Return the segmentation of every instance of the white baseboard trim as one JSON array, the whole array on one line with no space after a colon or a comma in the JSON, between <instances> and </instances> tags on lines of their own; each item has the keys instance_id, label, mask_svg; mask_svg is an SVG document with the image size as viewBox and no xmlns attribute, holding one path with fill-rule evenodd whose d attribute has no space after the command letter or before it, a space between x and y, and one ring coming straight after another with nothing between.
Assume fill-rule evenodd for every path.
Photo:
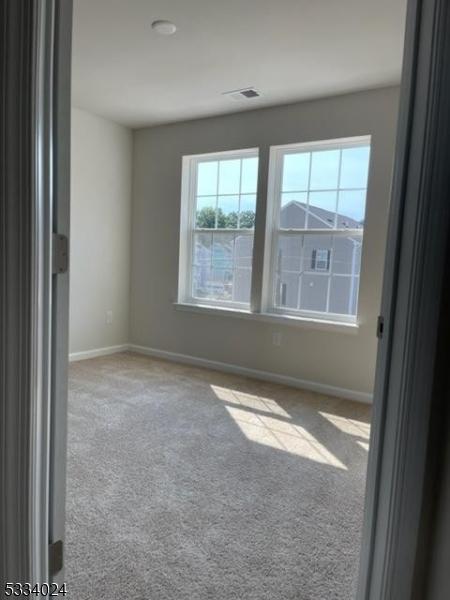
<instances>
[{"instance_id":1,"label":"white baseboard trim","mask_svg":"<svg viewBox=\"0 0 450 600\"><path fill-rule=\"evenodd\" d=\"M78 352L70 353L69 356L69 362L73 362L83 360L104 356L126 351L130 348L128 344L119 345L101 348Z\"/></svg>"},{"instance_id":2,"label":"white baseboard trim","mask_svg":"<svg viewBox=\"0 0 450 600\"><path fill-rule=\"evenodd\" d=\"M372 403L372 394L365 392L338 387L312 381L236 365L192 356L133 344L124 344L73 353L69 354L69 361L73 362L129 351L174 362L207 368L218 371L240 375L256 379L280 384L333 396L370 404Z\"/></svg>"},{"instance_id":3,"label":"white baseboard trim","mask_svg":"<svg viewBox=\"0 0 450 600\"><path fill-rule=\"evenodd\" d=\"M259 370L202 358L142 346L134 344L129 344L127 348L130 351L149 356L163 359L174 362L207 368L215 370L249 377L261 380L285 385L337 397L356 401L368 404L372 404L372 394L364 392L342 388L308 380L299 379L294 377Z\"/></svg>"}]
</instances>

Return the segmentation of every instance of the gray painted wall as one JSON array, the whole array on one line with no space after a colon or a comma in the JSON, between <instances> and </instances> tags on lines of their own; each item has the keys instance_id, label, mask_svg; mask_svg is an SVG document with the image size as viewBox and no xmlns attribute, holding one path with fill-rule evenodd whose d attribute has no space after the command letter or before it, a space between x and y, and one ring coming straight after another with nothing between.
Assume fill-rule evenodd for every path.
<instances>
[{"instance_id":1,"label":"gray painted wall","mask_svg":"<svg viewBox=\"0 0 450 600\"><path fill-rule=\"evenodd\" d=\"M125 127L78 109L72 109L71 181L70 316L70 353L127 343L129 336L130 246L131 211L132 141L132 132ZM107 311L112 311L113 321L107 324Z\"/></svg>"},{"instance_id":2,"label":"gray painted wall","mask_svg":"<svg viewBox=\"0 0 450 600\"><path fill-rule=\"evenodd\" d=\"M273 108L138 130L134 135L134 153L130 328L130 341L136 344L273 372L363 392L372 392L377 344L375 330L380 301L392 166L396 130L398 91L395 87ZM266 171L270 145L372 134L371 171L369 177L365 237L362 260L360 299L360 329L354 334L317 330L302 326L280 325L228 317L176 311L173 305L177 298L178 254L180 215L181 158L185 155L259 146L261 167ZM272 345L272 334L278 330L282 335L281 347ZM265 210L265 188L260 185L258 205ZM262 253L262 246L255 241L256 252Z\"/></svg>"}]
</instances>

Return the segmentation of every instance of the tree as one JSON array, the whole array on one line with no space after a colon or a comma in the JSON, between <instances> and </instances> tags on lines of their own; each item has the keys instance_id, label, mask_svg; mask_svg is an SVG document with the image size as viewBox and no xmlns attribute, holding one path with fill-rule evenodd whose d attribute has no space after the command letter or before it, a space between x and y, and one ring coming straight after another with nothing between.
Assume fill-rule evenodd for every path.
<instances>
[{"instance_id":1,"label":"tree","mask_svg":"<svg viewBox=\"0 0 450 600\"><path fill-rule=\"evenodd\" d=\"M238 215L236 212L232 212L227 215L225 220L227 229L228 228L237 228L238 224Z\"/></svg>"},{"instance_id":2,"label":"tree","mask_svg":"<svg viewBox=\"0 0 450 600\"><path fill-rule=\"evenodd\" d=\"M216 209L212 207L205 207L198 211L197 210L196 221L196 226L199 228L212 229L216 228ZM232 212L225 215L220 207L217 211L217 228L227 228L234 229L238 227L238 212ZM241 212L239 218L239 226L242 228L253 228L255 221L255 212L250 210Z\"/></svg>"},{"instance_id":3,"label":"tree","mask_svg":"<svg viewBox=\"0 0 450 600\"><path fill-rule=\"evenodd\" d=\"M196 226L199 228L215 229L216 225L216 209L212 207L205 207L197 212L196 219ZM222 228L226 227L226 218L221 209L218 209L217 214L217 227Z\"/></svg>"},{"instance_id":4,"label":"tree","mask_svg":"<svg viewBox=\"0 0 450 600\"><path fill-rule=\"evenodd\" d=\"M244 211L240 213L240 227L243 228L253 228L255 224L255 212L250 210L246 211Z\"/></svg>"}]
</instances>

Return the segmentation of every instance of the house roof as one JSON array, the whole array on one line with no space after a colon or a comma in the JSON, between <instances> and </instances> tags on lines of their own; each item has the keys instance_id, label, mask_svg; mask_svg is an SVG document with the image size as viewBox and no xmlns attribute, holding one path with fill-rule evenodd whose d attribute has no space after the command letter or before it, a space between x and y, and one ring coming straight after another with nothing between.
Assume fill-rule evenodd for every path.
<instances>
[{"instance_id":1,"label":"house roof","mask_svg":"<svg viewBox=\"0 0 450 600\"><path fill-rule=\"evenodd\" d=\"M334 224L334 217L335 213L319 207L314 207L314 211L313 213L316 218L323 222L326 227L333 228ZM351 229L361 228L363 223L361 221L357 221L346 215L337 212L338 221L342 221L343 225ZM293 199L282 207L282 211L294 206L306 212L307 210L307 204Z\"/></svg>"}]
</instances>

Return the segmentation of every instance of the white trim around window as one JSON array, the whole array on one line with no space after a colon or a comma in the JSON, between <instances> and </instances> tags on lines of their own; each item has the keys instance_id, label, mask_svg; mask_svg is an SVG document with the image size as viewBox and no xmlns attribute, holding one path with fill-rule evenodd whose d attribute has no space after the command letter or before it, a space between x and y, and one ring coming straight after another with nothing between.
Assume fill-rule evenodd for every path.
<instances>
[{"instance_id":1,"label":"white trim around window","mask_svg":"<svg viewBox=\"0 0 450 600\"><path fill-rule=\"evenodd\" d=\"M370 155L370 135L341 139L271 147L268 177L268 194L265 224L263 219L255 219L255 225L241 226L242 197L248 195L255 199L255 214L258 209L256 181L261 178L258 172L252 179L254 187L250 192L242 187L242 165L245 158L258 158L258 148L185 156L182 162L182 176L178 297L175 305L177 309L208 313L216 312L222 315L293 324L316 326L322 328L353 329L358 326L357 303L359 284L359 268L364 227L363 217L358 221L358 216L348 217L338 210L341 192L360 193L365 210L366 181L358 187L343 187L341 180L343 150L365 146ZM280 222L283 188L283 166L285 156L302 154L309 155L308 182L299 193L305 202L294 201L305 209L304 224ZM293 256L303 262L290 273L288 268L287 275L299 279L297 286L299 295L297 304L282 298L284 291L279 274L279 240L281 235L284 240L302 240L302 249L306 240L315 240L314 249L308 248L309 255ZM328 150L339 151L338 180L333 188L324 180L324 189L318 189L322 181L311 186L313 153ZM238 196L237 214L228 207L227 220L219 210L219 200L226 203L220 181L222 164L235 160L240 161L239 183L228 194L229 198ZM215 264L214 251L221 236L233 240L232 266L228 254L222 268L230 271L222 281L212 273ZM322 302L325 310L310 310L300 298L300 284L308 277L314 280L313 284L322 289ZM335 249L344 242L353 242L357 259L344 259L352 266L340 271L333 266ZM331 311L330 293L331 279L335 288L345 288L348 296L348 309L344 306L340 313ZM217 171L217 181L212 176L211 190L205 193L198 182L199 164L218 163L210 168ZM325 191L335 193L336 205L327 212L310 202L310 196ZM245 242L247 236L259 235L255 228L265 227L264 256L255 256L251 250L252 244ZM209 256L199 262L206 263L211 255L210 278L205 285L199 281L198 247ZM235 294L242 273L235 274L238 267L248 270L250 276L244 275L246 282L246 299L242 301L242 289ZM206 224L198 220L199 205L206 206L212 203L209 220ZM256 268L263 270L262 285L256 289L253 281L251 290L252 271ZM245 262L235 249L237 239L246 246ZM252 310L251 298L256 300L260 312ZM230 227L228 221L231 214L234 219ZM208 202L200 203L203 196ZM317 256L323 258L317 263ZM204 274L201 267L201 279Z\"/></svg>"},{"instance_id":2,"label":"white trim around window","mask_svg":"<svg viewBox=\"0 0 450 600\"><path fill-rule=\"evenodd\" d=\"M254 236L254 228L239 227L239 221L235 227L218 226L217 219L219 198L239 198L237 212L240 216L242 198L248 196L254 197L255 209L256 213L257 179L258 170L256 173L254 190L249 192L242 189L242 168L243 160L251 158L258 158L258 149L253 148L239 150L188 156L183 157L182 166L182 178L180 234L179 272L178 303L192 305L205 305L212 307L226 308L249 311L251 292L249 287L248 302L244 302L233 298L229 300L215 297L204 297L196 296L193 278L195 239L196 235L236 238L243 240ZM220 172L217 173L216 189L209 194L199 194L198 183L198 169L200 164L211 163L223 163L240 160L240 169L238 187L233 193L220 193ZM202 227L196 223L197 199L204 197L215 198L216 222L215 226ZM230 269L233 273L233 281L237 270L249 272L250 282L253 263L253 254L249 259L249 266L236 265L233 254L233 264Z\"/></svg>"},{"instance_id":3,"label":"white trim around window","mask_svg":"<svg viewBox=\"0 0 450 600\"><path fill-rule=\"evenodd\" d=\"M327 272L314 272L315 277L328 277L325 310L318 311L281 306L276 297L278 247L280 236L298 238L313 237L319 240L321 235L327 240L342 238L354 240L360 255L363 238L364 227L352 221L344 227L338 221L338 213L337 198L341 190L340 181L342 150L361 147L370 147L371 136L359 136L350 138L285 145L271 147L270 152L265 240L265 249L263 273L262 312L307 319L320 320L328 322L358 324L357 308L354 308L354 314L343 314L330 311L330 277ZM338 178L335 189L326 186L322 189L314 188L314 193L331 191L336 194L335 221L330 227L324 219L322 226L320 216L315 215L315 219L319 224L313 227L306 224L300 227L283 227L280 221L281 199L283 193L283 166L285 156L303 153L310 153L307 182L302 192L305 196L305 203L309 209L311 189L311 170L312 152L339 150ZM349 276L351 288L356 287L355 292L349 296L358 298L359 284L359 268L356 273L352 264L350 275L333 273L333 278ZM350 188L344 191L364 191L364 208L367 183L359 188ZM330 252L331 271L333 262L333 248ZM311 272L305 272L305 276L310 276Z\"/></svg>"}]
</instances>

